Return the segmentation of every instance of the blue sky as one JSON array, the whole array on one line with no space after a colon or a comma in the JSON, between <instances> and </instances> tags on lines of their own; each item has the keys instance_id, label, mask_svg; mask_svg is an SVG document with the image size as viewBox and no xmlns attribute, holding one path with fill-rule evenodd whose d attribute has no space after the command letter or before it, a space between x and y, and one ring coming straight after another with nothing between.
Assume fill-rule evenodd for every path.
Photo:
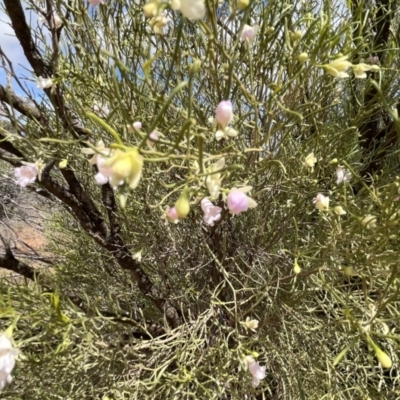
<instances>
[{"instance_id":1,"label":"blue sky","mask_svg":"<svg viewBox=\"0 0 400 400\"><path fill-rule=\"evenodd\" d=\"M14 69L17 75L27 87L31 90L36 88L34 78L30 72L31 69L27 60L10 24L10 20L3 10L0 10L0 44L3 51L13 64ZM27 11L26 14L27 20L34 24L37 24L37 16L34 12ZM0 69L0 82L3 86L7 83L6 76L3 66L1 64ZM20 87L13 81L13 88L16 93L23 96L24 94Z\"/></svg>"}]
</instances>

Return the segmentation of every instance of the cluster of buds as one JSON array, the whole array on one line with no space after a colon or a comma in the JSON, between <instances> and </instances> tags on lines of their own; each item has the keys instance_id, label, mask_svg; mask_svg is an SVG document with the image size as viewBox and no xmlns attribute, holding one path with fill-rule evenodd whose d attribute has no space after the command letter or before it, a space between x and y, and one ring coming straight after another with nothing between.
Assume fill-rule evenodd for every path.
<instances>
[{"instance_id":1,"label":"cluster of buds","mask_svg":"<svg viewBox=\"0 0 400 400\"><path fill-rule=\"evenodd\" d=\"M236 215L246 211L257 206L257 204L253 199L246 195L252 189L251 185L246 187L238 188L232 188L227 197L227 207L230 213ZM186 218L190 211L190 195L189 190L186 186L175 204L172 208L168 207L166 208L162 217L167 222L178 223L179 219ZM213 226L215 222L221 220L222 207L216 206L206 197L201 200L201 208L204 213L204 222L208 225Z\"/></svg>"}]
</instances>

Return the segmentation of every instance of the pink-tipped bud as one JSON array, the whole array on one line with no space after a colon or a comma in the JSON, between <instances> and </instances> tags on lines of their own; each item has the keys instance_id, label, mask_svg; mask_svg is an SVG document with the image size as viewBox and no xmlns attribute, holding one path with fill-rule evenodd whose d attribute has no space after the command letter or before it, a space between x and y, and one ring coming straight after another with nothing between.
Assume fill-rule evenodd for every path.
<instances>
[{"instance_id":1,"label":"pink-tipped bud","mask_svg":"<svg viewBox=\"0 0 400 400\"><path fill-rule=\"evenodd\" d=\"M216 120L219 125L224 128L225 127L232 121L233 116L233 112L232 105L231 101L223 101L218 104L218 105L216 109Z\"/></svg>"},{"instance_id":2,"label":"pink-tipped bud","mask_svg":"<svg viewBox=\"0 0 400 400\"><path fill-rule=\"evenodd\" d=\"M142 127L142 123L139 121L137 121L133 123L133 127L138 130L140 130Z\"/></svg>"},{"instance_id":3,"label":"pink-tipped bud","mask_svg":"<svg viewBox=\"0 0 400 400\"><path fill-rule=\"evenodd\" d=\"M179 219L178 213L175 207L172 207L167 209L166 214L167 219L171 222L176 223Z\"/></svg>"},{"instance_id":4,"label":"pink-tipped bud","mask_svg":"<svg viewBox=\"0 0 400 400\"><path fill-rule=\"evenodd\" d=\"M150 133L149 138L149 139L154 140L158 140L159 136L158 138L158 135L156 131L154 131Z\"/></svg>"}]
</instances>

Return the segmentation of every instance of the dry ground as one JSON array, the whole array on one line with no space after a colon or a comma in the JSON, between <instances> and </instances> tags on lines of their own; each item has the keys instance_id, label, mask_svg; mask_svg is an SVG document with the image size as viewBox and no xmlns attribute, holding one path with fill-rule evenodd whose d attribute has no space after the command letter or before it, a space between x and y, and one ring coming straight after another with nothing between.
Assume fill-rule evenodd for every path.
<instances>
[{"instance_id":1,"label":"dry ground","mask_svg":"<svg viewBox=\"0 0 400 400\"><path fill-rule=\"evenodd\" d=\"M38 200L25 192L21 191L21 195L6 204L0 202L0 206L3 210L3 214L0 220L0 234L8 242L15 257L20 259L38 269L45 266L38 260L38 258L50 255L46 252L47 242L45 232L45 213L42 211L43 207ZM0 269L0 277L17 275L14 272ZM0 254L4 255L4 245L0 239Z\"/></svg>"}]
</instances>

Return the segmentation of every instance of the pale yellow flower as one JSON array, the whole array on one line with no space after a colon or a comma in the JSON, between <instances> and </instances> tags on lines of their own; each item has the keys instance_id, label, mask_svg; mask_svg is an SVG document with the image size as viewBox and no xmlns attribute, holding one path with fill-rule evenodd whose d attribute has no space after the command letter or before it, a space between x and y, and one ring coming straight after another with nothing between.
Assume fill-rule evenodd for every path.
<instances>
[{"instance_id":1,"label":"pale yellow flower","mask_svg":"<svg viewBox=\"0 0 400 400\"><path fill-rule=\"evenodd\" d=\"M168 24L170 20L170 19L166 14L165 12L158 16L157 16L151 20L150 24L156 34L162 34L164 33L164 29Z\"/></svg>"},{"instance_id":2,"label":"pale yellow flower","mask_svg":"<svg viewBox=\"0 0 400 400\"><path fill-rule=\"evenodd\" d=\"M352 66L355 76L355 78L363 79L367 78L367 76L366 72L371 70L372 66L364 63L360 63Z\"/></svg>"},{"instance_id":3,"label":"pale yellow flower","mask_svg":"<svg viewBox=\"0 0 400 400\"><path fill-rule=\"evenodd\" d=\"M140 180L143 166L143 157L139 153L137 148L128 148L126 151L116 150L110 158L105 160L103 166L110 171L108 176L110 183L114 188L126 182L132 189L136 188Z\"/></svg>"},{"instance_id":4,"label":"pale yellow flower","mask_svg":"<svg viewBox=\"0 0 400 400\"><path fill-rule=\"evenodd\" d=\"M317 161L317 157L316 159L313 152L309 153L311 154L308 154L304 161L304 165L312 169Z\"/></svg>"},{"instance_id":5,"label":"pale yellow flower","mask_svg":"<svg viewBox=\"0 0 400 400\"><path fill-rule=\"evenodd\" d=\"M245 322L243 322L243 323L246 328L255 332L258 327L259 323L259 321L254 319L255 320L251 320L250 317L247 317Z\"/></svg>"},{"instance_id":6,"label":"pale yellow flower","mask_svg":"<svg viewBox=\"0 0 400 400\"><path fill-rule=\"evenodd\" d=\"M345 215L346 213L346 211L340 206L335 206L333 209L333 210L337 215L342 216L340 215Z\"/></svg>"},{"instance_id":7,"label":"pale yellow flower","mask_svg":"<svg viewBox=\"0 0 400 400\"><path fill-rule=\"evenodd\" d=\"M218 161L208 168L207 172L211 174L205 177L205 183L209 192L210 196L213 198L218 198L220 191L221 181L221 174L216 172L222 170L225 166L225 158L222 158L218 160Z\"/></svg>"},{"instance_id":8,"label":"pale yellow flower","mask_svg":"<svg viewBox=\"0 0 400 400\"><path fill-rule=\"evenodd\" d=\"M317 209L321 211L325 211L329 209L329 197L322 194L318 194L314 200L314 202L316 206Z\"/></svg>"},{"instance_id":9,"label":"pale yellow flower","mask_svg":"<svg viewBox=\"0 0 400 400\"><path fill-rule=\"evenodd\" d=\"M349 77L348 73L346 71L352 66L351 62L347 61L348 57L349 56L344 56L336 59L329 64L323 65L323 67L327 73L331 75L332 76L340 78L345 78Z\"/></svg>"},{"instance_id":10,"label":"pale yellow flower","mask_svg":"<svg viewBox=\"0 0 400 400\"><path fill-rule=\"evenodd\" d=\"M367 215L361 220L361 224L367 228L369 229L373 229L377 227L377 219L376 217L371 215Z\"/></svg>"}]
</instances>

